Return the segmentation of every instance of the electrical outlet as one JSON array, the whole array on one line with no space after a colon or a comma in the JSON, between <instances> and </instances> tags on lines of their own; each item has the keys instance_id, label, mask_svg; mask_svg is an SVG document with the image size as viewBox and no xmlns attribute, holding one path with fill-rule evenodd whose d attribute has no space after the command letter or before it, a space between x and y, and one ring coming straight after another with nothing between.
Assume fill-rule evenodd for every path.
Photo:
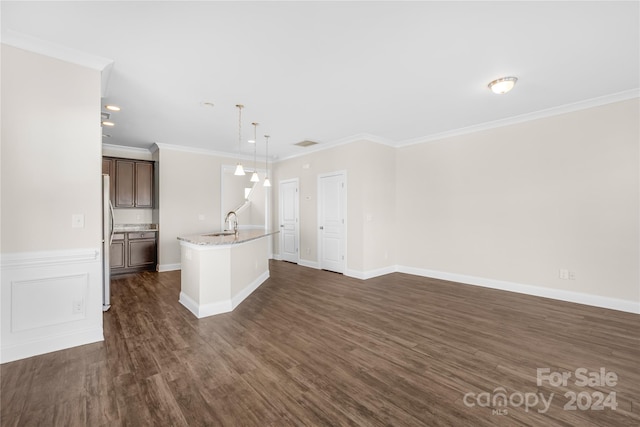
<instances>
[{"instance_id":1,"label":"electrical outlet","mask_svg":"<svg viewBox=\"0 0 640 427\"><path fill-rule=\"evenodd\" d=\"M83 299L72 300L72 315L81 314L84 312L84 303Z\"/></svg>"},{"instance_id":2,"label":"electrical outlet","mask_svg":"<svg viewBox=\"0 0 640 427\"><path fill-rule=\"evenodd\" d=\"M559 272L559 278L563 280L568 280L569 278L569 270L567 269L560 269Z\"/></svg>"},{"instance_id":3,"label":"electrical outlet","mask_svg":"<svg viewBox=\"0 0 640 427\"><path fill-rule=\"evenodd\" d=\"M569 272L568 276L569 280L575 280L576 278L576 273L573 271L569 271Z\"/></svg>"}]
</instances>

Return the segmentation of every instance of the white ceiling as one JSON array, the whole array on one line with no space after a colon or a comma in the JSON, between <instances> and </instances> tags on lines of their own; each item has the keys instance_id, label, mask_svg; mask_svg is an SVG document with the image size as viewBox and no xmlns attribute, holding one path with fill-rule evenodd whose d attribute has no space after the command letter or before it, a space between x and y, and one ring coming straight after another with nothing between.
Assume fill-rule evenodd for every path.
<instances>
[{"instance_id":1,"label":"white ceiling","mask_svg":"<svg viewBox=\"0 0 640 427\"><path fill-rule=\"evenodd\" d=\"M157 143L233 153L237 151L237 103L245 104L242 152L253 153L246 139L253 135L252 121L260 122L258 135L271 134L270 151L282 159L309 150L291 145L308 138L326 146L365 135L374 140L399 145L472 126L614 94L638 93L640 69L639 2L312 2L0 2L3 41L29 37L113 61L103 102L121 105L122 111L111 115L117 126L104 131L112 135L105 143L145 148ZM486 83L501 76L518 76L519 82L511 93L501 96L490 93ZM202 102L213 102L215 107L203 107Z\"/></svg>"}]
</instances>

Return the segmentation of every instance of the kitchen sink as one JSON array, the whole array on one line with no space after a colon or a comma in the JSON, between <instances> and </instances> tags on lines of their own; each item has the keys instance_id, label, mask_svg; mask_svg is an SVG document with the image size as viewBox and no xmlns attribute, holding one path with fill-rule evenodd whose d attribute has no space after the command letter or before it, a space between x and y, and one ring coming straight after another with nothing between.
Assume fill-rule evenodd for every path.
<instances>
[{"instance_id":1,"label":"kitchen sink","mask_svg":"<svg viewBox=\"0 0 640 427\"><path fill-rule=\"evenodd\" d=\"M232 231L225 231L223 232L218 232L210 234L209 234L204 235L210 237L227 236L233 235L236 233Z\"/></svg>"}]
</instances>

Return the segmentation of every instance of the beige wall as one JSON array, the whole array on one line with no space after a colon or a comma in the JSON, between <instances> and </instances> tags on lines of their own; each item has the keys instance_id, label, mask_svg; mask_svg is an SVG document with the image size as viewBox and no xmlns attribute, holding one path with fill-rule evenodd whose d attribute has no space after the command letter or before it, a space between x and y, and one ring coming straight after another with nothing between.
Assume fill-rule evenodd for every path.
<instances>
[{"instance_id":1,"label":"beige wall","mask_svg":"<svg viewBox=\"0 0 640 427\"><path fill-rule=\"evenodd\" d=\"M2 253L26 252L80 248L101 248L101 184L100 72L2 44L2 155L1 159ZM71 228L73 214L84 214L85 228Z\"/></svg>"},{"instance_id":2,"label":"beige wall","mask_svg":"<svg viewBox=\"0 0 640 427\"><path fill-rule=\"evenodd\" d=\"M235 164L233 159L198 153L183 151L167 148L161 146L157 153L158 161L158 187L159 193L158 208L159 238L159 264L161 270L169 266L178 266L181 261L179 244L176 237L180 236L220 230L221 220L220 198L221 172L221 167L226 164ZM199 219L199 215L204 215L204 219Z\"/></svg>"},{"instance_id":3,"label":"beige wall","mask_svg":"<svg viewBox=\"0 0 640 427\"><path fill-rule=\"evenodd\" d=\"M358 141L349 144L278 162L273 167L274 200L272 228L278 229L278 183L283 180L299 178L300 206L300 258L311 263L317 263L317 179L320 174L346 170L347 178L347 269L360 272L373 270L390 266L395 264L394 224L395 208L394 186L395 178L395 152L393 148L368 141ZM274 238L275 253L279 253L278 238Z\"/></svg>"},{"instance_id":4,"label":"beige wall","mask_svg":"<svg viewBox=\"0 0 640 427\"><path fill-rule=\"evenodd\" d=\"M640 302L639 254L639 99L635 99L557 116L398 149L396 191L399 232L397 241L398 264L411 267L493 279ZM558 273L562 267L575 272L575 280L561 280Z\"/></svg>"}]
</instances>

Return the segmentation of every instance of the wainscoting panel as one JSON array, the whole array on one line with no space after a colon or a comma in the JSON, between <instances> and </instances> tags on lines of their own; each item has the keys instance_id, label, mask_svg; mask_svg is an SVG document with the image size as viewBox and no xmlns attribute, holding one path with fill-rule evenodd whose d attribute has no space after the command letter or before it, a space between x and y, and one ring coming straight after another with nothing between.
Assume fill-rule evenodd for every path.
<instances>
[{"instance_id":1,"label":"wainscoting panel","mask_svg":"<svg viewBox=\"0 0 640 427\"><path fill-rule=\"evenodd\" d=\"M2 254L1 310L0 347L0 363L2 363L103 340L102 315L102 255L99 249L75 249L74 250L10 254Z\"/></svg>"}]
</instances>

